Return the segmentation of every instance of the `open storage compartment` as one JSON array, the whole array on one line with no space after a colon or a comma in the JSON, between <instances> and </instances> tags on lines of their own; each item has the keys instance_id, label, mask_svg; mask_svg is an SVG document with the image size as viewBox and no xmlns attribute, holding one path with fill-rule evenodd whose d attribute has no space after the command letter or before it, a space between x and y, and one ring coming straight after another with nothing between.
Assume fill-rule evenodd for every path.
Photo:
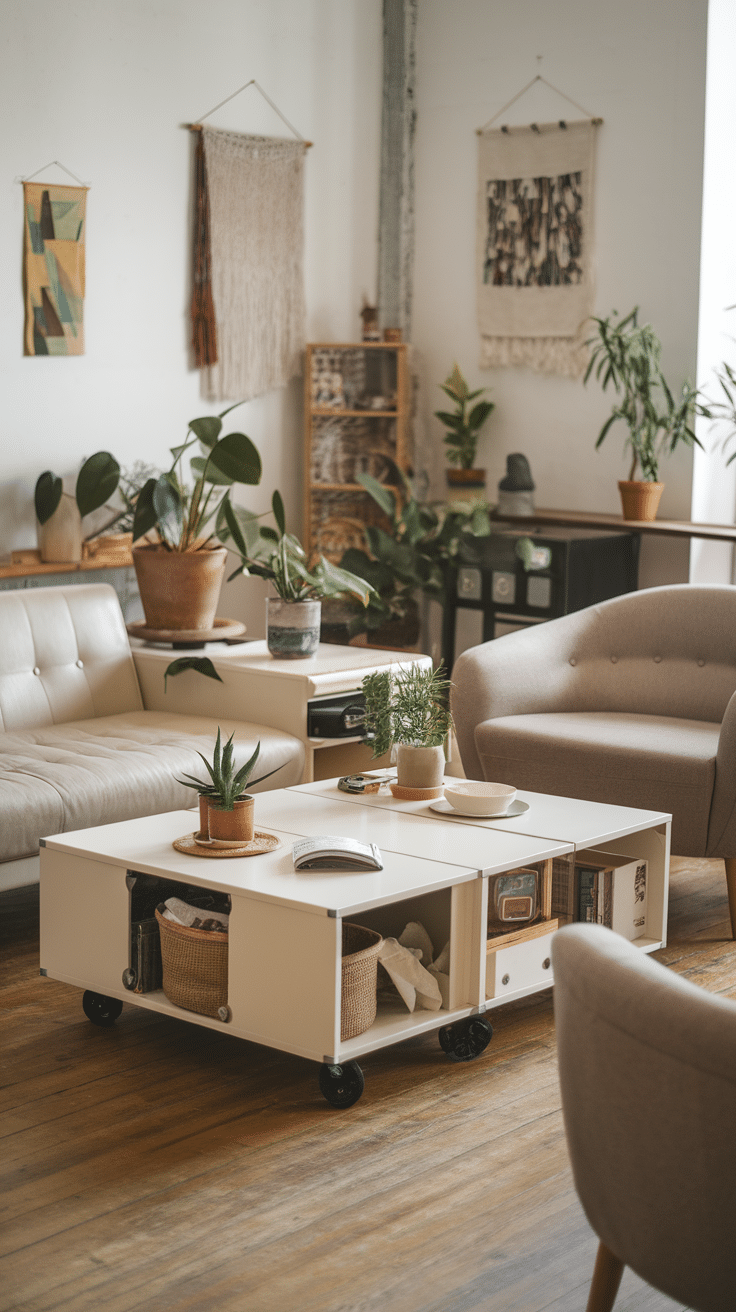
<instances>
[{"instance_id":1,"label":"open storage compartment","mask_svg":"<svg viewBox=\"0 0 736 1312\"><path fill-rule=\"evenodd\" d=\"M533 863L488 878L488 902L485 971L485 999L489 1000L524 994L552 984L551 957L551 939L559 923L554 911L553 887L572 870L573 854L569 853L561 857Z\"/></svg>"},{"instance_id":2,"label":"open storage compartment","mask_svg":"<svg viewBox=\"0 0 736 1312\"><path fill-rule=\"evenodd\" d=\"M214 911L230 914L232 898L226 893L141 872L127 871L126 883L129 893L129 965L123 979L126 989L137 994L151 994L163 991L164 971L161 936L167 933L167 976L175 975L178 983L163 994L174 1004L201 1014L216 1016L220 1007L227 1003L227 935L209 933L203 929L188 929L167 921L161 927L156 909L173 896L203 912ZM182 1000L189 995L183 976L188 968L212 980L212 995L220 1000L206 1010ZM214 982L224 975L224 987ZM205 964L211 958L220 964ZM191 994L193 1000L197 994L196 989Z\"/></svg>"}]
</instances>

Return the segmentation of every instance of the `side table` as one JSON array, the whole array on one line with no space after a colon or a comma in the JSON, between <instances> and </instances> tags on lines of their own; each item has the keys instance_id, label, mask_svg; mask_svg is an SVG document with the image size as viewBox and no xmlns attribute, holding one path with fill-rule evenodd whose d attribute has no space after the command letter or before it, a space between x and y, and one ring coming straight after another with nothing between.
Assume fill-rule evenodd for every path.
<instances>
[{"instance_id":1,"label":"side table","mask_svg":"<svg viewBox=\"0 0 736 1312\"><path fill-rule=\"evenodd\" d=\"M202 715L239 717L293 734L304 742L306 753L303 783L355 772L389 763L385 760L371 761L370 749L362 744L358 733L329 737L310 733L310 722L315 712L344 695L359 695L364 675L380 670L396 671L410 665L431 666L431 658L427 656L321 643L315 656L298 660L277 660L269 654L265 640L236 645L208 644L205 653L213 662L222 684L189 670L169 681L164 693L164 672L171 661L189 653L147 646L132 639L131 646L146 709L186 714L191 713L194 694L198 711ZM190 655L201 656L203 651L193 650Z\"/></svg>"}]
</instances>

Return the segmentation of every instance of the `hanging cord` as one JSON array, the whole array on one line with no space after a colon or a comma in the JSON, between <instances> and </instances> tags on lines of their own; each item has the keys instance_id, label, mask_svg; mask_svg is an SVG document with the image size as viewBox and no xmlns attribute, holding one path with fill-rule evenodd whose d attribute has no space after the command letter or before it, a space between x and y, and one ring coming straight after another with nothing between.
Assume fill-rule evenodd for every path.
<instances>
[{"instance_id":1,"label":"hanging cord","mask_svg":"<svg viewBox=\"0 0 736 1312\"><path fill-rule=\"evenodd\" d=\"M25 178L17 178L16 181L21 182L29 182L37 177L41 173L53 165L57 166L61 169L84 189L89 189L88 184L84 184L77 176L57 160L53 160L43 166L33 174Z\"/></svg>"},{"instance_id":2,"label":"hanging cord","mask_svg":"<svg viewBox=\"0 0 736 1312\"><path fill-rule=\"evenodd\" d=\"M302 142L307 150L313 143L305 140L305 139L279 109L255 79L251 79L237 90L203 115L195 123L184 125L195 132L201 130L201 124L215 112L240 94L251 85L255 86L258 91L278 116L298 140Z\"/></svg>"},{"instance_id":3,"label":"hanging cord","mask_svg":"<svg viewBox=\"0 0 736 1312\"><path fill-rule=\"evenodd\" d=\"M566 100L596 125L602 123L602 119L595 117L577 102L553 85L539 73L510 100L476 132L480 134L486 130L536 83L541 82L554 92Z\"/></svg>"}]
</instances>

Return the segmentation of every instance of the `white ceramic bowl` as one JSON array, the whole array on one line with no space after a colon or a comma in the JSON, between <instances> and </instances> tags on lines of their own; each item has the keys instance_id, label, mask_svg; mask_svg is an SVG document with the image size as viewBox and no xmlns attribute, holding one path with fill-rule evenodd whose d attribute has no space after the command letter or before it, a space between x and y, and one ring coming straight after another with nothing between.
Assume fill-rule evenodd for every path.
<instances>
[{"instance_id":1,"label":"white ceramic bowl","mask_svg":"<svg viewBox=\"0 0 736 1312\"><path fill-rule=\"evenodd\" d=\"M450 784L445 783L444 794L447 801L460 812L486 816L499 815L505 813L516 797L517 789L504 784L488 782L457 780Z\"/></svg>"}]
</instances>

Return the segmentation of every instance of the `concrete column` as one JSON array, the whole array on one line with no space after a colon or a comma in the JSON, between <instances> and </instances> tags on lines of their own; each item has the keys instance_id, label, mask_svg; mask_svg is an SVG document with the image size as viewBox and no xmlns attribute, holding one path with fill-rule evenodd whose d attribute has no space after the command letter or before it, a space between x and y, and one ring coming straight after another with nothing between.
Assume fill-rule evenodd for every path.
<instances>
[{"instance_id":1,"label":"concrete column","mask_svg":"<svg viewBox=\"0 0 736 1312\"><path fill-rule=\"evenodd\" d=\"M414 138L416 116L415 101L415 41L418 0L383 0L383 90L379 233L378 289L379 320L381 327L401 328L405 340L410 340L411 322L414 231Z\"/></svg>"}]
</instances>

